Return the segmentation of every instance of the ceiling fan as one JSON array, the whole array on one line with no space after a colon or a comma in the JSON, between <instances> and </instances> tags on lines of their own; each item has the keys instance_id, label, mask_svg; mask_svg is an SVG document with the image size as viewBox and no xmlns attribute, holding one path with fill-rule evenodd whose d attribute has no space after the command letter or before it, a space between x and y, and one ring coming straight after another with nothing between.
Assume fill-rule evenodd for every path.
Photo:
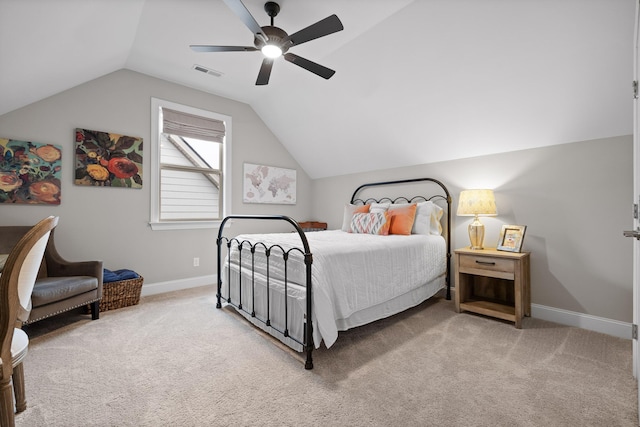
<instances>
[{"instance_id":1,"label":"ceiling fan","mask_svg":"<svg viewBox=\"0 0 640 427\"><path fill-rule=\"evenodd\" d=\"M323 78L328 79L334 75L335 71L292 53L288 52L290 48L312 40L343 30L343 25L335 14L317 22L289 36L283 29L274 26L274 17L280 12L280 7L277 3L270 1L265 3L264 8L271 20L271 25L260 27L241 0L223 0L227 5L243 22L254 34L254 46L225 46L203 45L190 45L191 49L198 52L260 51L265 55L257 78L256 85L268 85L272 67L275 59L282 55L284 59L309 71Z\"/></svg>"}]
</instances>

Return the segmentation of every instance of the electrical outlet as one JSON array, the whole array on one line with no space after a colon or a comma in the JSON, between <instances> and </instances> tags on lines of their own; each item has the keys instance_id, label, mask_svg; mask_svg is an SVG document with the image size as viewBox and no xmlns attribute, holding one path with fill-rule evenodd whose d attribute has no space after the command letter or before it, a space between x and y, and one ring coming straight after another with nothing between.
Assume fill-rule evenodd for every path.
<instances>
[{"instance_id":1,"label":"electrical outlet","mask_svg":"<svg viewBox=\"0 0 640 427\"><path fill-rule=\"evenodd\" d=\"M194 267L198 267L199 265L199 259L198 257L194 257L193 260L193 265Z\"/></svg>"}]
</instances>

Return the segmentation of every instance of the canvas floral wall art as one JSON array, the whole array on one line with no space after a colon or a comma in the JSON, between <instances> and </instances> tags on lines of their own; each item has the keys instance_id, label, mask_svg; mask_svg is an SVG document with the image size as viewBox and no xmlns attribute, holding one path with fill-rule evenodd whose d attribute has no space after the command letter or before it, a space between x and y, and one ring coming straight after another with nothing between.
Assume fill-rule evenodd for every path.
<instances>
[{"instance_id":1,"label":"canvas floral wall art","mask_svg":"<svg viewBox=\"0 0 640 427\"><path fill-rule=\"evenodd\" d=\"M76 133L76 150L75 183L79 185L109 187L142 188L143 142L142 138L122 135L118 134L77 128Z\"/></svg>"},{"instance_id":2,"label":"canvas floral wall art","mask_svg":"<svg viewBox=\"0 0 640 427\"><path fill-rule=\"evenodd\" d=\"M61 201L61 146L0 138L0 203L33 204L42 204L59 205Z\"/></svg>"}]
</instances>

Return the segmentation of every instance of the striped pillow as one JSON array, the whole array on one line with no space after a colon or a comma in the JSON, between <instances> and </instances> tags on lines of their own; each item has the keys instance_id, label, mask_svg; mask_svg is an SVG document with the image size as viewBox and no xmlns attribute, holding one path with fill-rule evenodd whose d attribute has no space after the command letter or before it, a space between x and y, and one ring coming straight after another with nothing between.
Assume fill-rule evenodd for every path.
<instances>
[{"instance_id":1,"label":"striped pillow","mask_svg":"<svg viewBox=\"0 0 640 427\"><path fill-rule=\"evenodd\" d=\"M352 218L350 231L353 233L365 234L388 235L390 222L388 218L388 214L385 212L378 212L376 213L355 213Z\"/></svg>"}]
</instances>

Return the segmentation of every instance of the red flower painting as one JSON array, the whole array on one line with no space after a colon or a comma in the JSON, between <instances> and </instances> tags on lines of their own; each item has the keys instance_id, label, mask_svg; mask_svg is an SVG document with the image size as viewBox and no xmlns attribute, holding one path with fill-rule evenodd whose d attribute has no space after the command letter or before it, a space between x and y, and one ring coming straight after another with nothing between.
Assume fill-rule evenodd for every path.
<instances>
[{"instance_id":1,"label":"red flower painting","mask_svg":"<svg viewBox=\"0 0 640 427\"><path fill-rule=\"evenodd\" d=\"M140 138L105 132L83 129L76 129L75 135L76 145L76 157L75 184L80 185L111 187L142 188L143 140Z\"/></svg>"}]
</instances>

